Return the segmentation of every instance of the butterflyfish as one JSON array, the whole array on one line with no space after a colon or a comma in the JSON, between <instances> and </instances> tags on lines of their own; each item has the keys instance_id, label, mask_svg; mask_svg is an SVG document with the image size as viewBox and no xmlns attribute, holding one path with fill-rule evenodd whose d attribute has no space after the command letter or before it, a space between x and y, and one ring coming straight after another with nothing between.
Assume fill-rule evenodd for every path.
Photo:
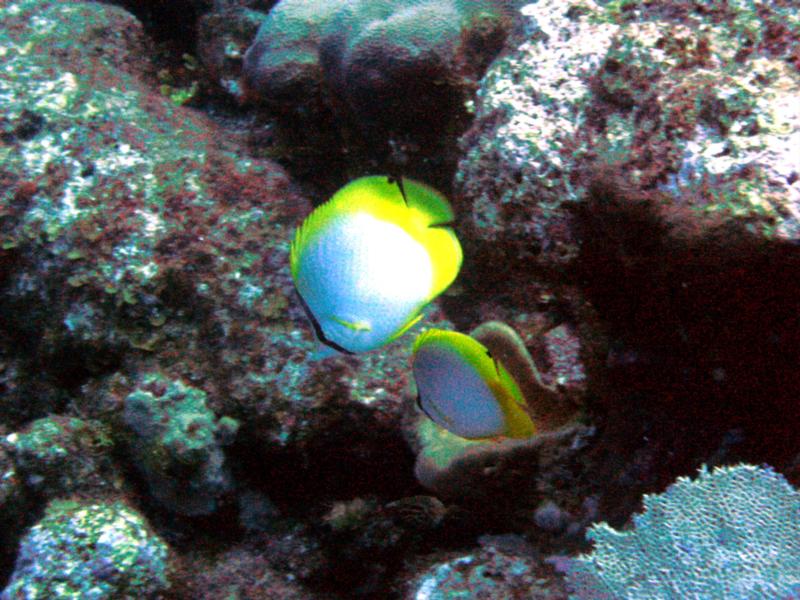
<instances>
[{"instance_id":1,"label":"butterflyfish","mask_svg":"<svg viewBox=\"0 0 800 600\"><path fill-rule=\"evenodd\" d=\"M452 228L454 215L448 200L435 189L412 179L381 176L366 176L353 181L339 190L325 203L316 208L295 232L290 253L291 271L296 290L319 341L330 349L349 354L375 349L396 339L421 319L421 310L449 286L458 274L462 261L462 248Z\"/></svg>"},{"instance_id":2,"label":"butterflyfish","mask_svg":"<svg viewBox=\"0 0 800 600\"><path fill-rule=\"evenodd\" d=\"M487 347L474 338L462 333L437 329L431 329L419 335L413 346L412 369L418 392L417 405L436 424L456 435L470 439L527 438L533 435L536 429L518 383Z\"/></svg>"}]
</instances>

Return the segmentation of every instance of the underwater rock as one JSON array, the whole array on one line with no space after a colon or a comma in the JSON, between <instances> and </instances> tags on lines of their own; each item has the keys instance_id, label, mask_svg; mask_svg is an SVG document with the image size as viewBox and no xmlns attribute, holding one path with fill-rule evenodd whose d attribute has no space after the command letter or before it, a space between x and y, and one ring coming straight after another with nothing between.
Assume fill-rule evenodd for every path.
<instances>
[{"instance_id":1,"label":"underwater rock","mask_svg":"<svg viewBox=\"0 0 800 600\"><path fill-rule=\"evenodd\" d=\"M565 3L545 0L521 8L527 20L524 41L490 66L477 97L475 124L461 139L464 154L457 177L454 210L464 217L459 233L467 255L477 263L501 266L463 283L468 292L490 290L508 280L525 291L535 281L579 341L588 391L587 419L603 427L603 473L595 476L610 485L599 512L630 505L630 492L655 490L717 452L731 430L739 431L735 456L782 466L788 463L799 420L795 408L800 381L794 358L800 351L800 328L795 317L800 309L800 184L797 148L800 143L799 25L789 5L742 2L723 6L703 1L598 3L586 0ZM531 310L535 296L511 290L507 296L519 310Z\"/></svg>"},{"instance_id":2,"label":"underwater rock","mask_svg":"<svg viewBox=\"0 0 800 600\"><path fill-rule=\"evenodd\" d=\"M128 373L147 372L156 363L173 377L209 391L215 413L252 420L257 443L283 445L306 425L303 415L331 388L370 401L390 398L392 390L404 383L389 358L377 376L357 377L353 368L341 385L316 374L307 359L305 320L293 292L288 266L290 229L310 211L310 203L294 191L285 172L273 162L253 158L226 132L197 112L175 104L158 90L141 26L129 13L108 4L25 0L0 7L0 44L8 50L3 60L8 70L0 81L5 110L0 120L3 144L0 154L0 189L3 217L0 227L0 306L3 316L2 411L9 428L63 409L78 396L83 416L112 422L135 383Z\"/></svg>"},{"instance_id":3,"label":"underwater rock","mask_svg":"<svg viewBox=\"0 0 800 600\"><path fill-rule=\"evenodd\" d=\"M502 539L509 536L487 536L481 547L470 553L438 562L413 578L407 585L407 590L403 596L405 600L441 600L460 597L480 599L523 598L534 600L546 600L565 597L567 591L559 580L548 577L549 568L540 562L535 554L521 538L515 541Z\"/></svg>"},{"instance_id":4,"label":"underwater rock","mask_svg":"<svg viewBox=\"0 0 800 600\"><path fill-rule=\"evenodd\" d=\"M511 28L513 16L510 3L503 0L437 0L406 2L391 0L357 0L346 3L333 17L320 44L320 59L326 83L331 89L331 101L335 108L354 119L367 131L408 132L424 132L428 135L443 135L455 116L463 116L464 104L471 95L471 84L478 80L500 50Z\"/></svg>"},{"instance_id":5,"label":"underwater rock","mask_svg":"<svg viewBox=\"0 0 800 600\"><path fill-rule=\"evenodd\" d=\"M481 244L502 245L509 260L524 250L535 261L557 266L567 264L577 256L578 240L572 226L568 206L581 197L573 179L589 149L579 136L583 117L592 100L591 80L600 65L618 27L606 20L592 18L601 10L592 2L561 2L557 0L544 0L521 9L525 19L525 41L493 64L481 81L476 100L476 120L461 140L462 157L456 177L457 196L456 211L463 216L467 237L474 238Z\"/></svg>"},{"instance_id":6,"label":"underwater rock","mask_svg":"<svg viewBox=\"0 0 800 600\"><path fill-rule=\"evenodd\" d=\"M3 600L22 598L75 598L99 600L115 600L154 599L166 590L168 549L162 540L151 531L141 515L122 503L82 504L71 502L51 502L43 519L30 529L21 542L15 569L7 586L0 595Z\"/></svg>"},{"instance_id":7,"label":"underwater rock","mask_svg":"<svg viewBox=\"0 0 800 600\"><path fill-rule=\"evenodd\" d=\"M146 44L138 24L127 12L115 7L89 4L29 1L6 4L0 10L0 44L9 50L4 60L8 70L0 82L5 109L0 125L2 131L3 221L0 260L5 267L2 282L4 323L25 373L25 357L35 354L48 357L27 375L37 381L26 386L44 388L37 398L64 396L61 390L46 391L49 386L74 385L76 373L100 372L117 359L116 341L103 312L71 295L70 277L92 251L80 244L70 227L84 221L84 234L97 240L91 232L103 222L90 220L109 188L104 166L123 169L115 144L125 136L114 138L105 127L88 127L85 122L112 117L128 81L134 80L133 73L146 74ZM40 400L33 405L52 409L56 406ZM95 48L97 52L83 52L82 48Z\"/></svg>"},{"instance_id":8,"label":"underwater rock","mask_svg":"<svg viewBox=\"0 0 800 600\"><path fill-rule=\"evenodd\" d=\"M794 149L800 145L800 108L795 100L800 91L797 63L800 27L788 16L791 9L777 6L762 11L752 2L706 11L700 1L695 12L682 3L626 3L623 11L613 3L605 7L588 0L568 3L546 1L525 5L527 40L490 67L479 89L475 124L462 139L463 159L456 179L464 202L456 211L467 215L470 234L485 242L507 244L511 253L527 238L537 241L536 260L544 265L566 267L577 258L581 233L576 231L570 205L584 201L587 181L597 170L596 164L617 165L637 190L660 189L678 204L694 207L699 228L704 214L736 221L767 240L788 240L800 238L800 169Z\"/></svg>"},{"instance_id":9,"label":"underwater rock","mask_svg":"<svg viewBox=\"0 0 800 600\"><path fill-rule=\"evenodd\" d=\"M147 481L152 495L167 508L182 515L195 516L214 512L221 497L232 489L232 482L221 446L231 443L239 423L228 417L216 418L206 405L206 395L203 391L166 378L155 372L144 376L139 386L126 398L123 419L134 435L129 444L133 461Z\"/></svg>"},{"instance_id":10,"label":"underwater rock","mask_svg":"<svg viewBox=\"0 0 800 600\"><path fill-rule=\"evenodd\" d=\"M767 240L792 240L800 236L800 163L795 150L800 144L800 108L796 100L800 90L800 77L792 53L800 53L800 26L789 18L791 8L776 6L762 12L755 4L746 3L714 12L709 17L685 16L682 23L675 23L667 14L637 7L625 17L598 73L595 107L606 114L605 126L586 128L589 144L595 148L599 159L629 171L632 185L644 189L655 186L677 202L687 203L698 211L749 224L748 229Z\"/></svg>"},{"instance_id":11,"label":"underwater rock","mask_svg":"<svg viewBox=\"0 0 800 600\"><path fill-rule=\"evenodd\" d=\"M337 600L335 595L310 590L295 581L294 573L288 574L271 567L269 558L262 549L244 546L231 549L220 553L212 559L201 557L195 562L191 573L182 574L188 579L184 584L186 598L221 599L243 599L308 600Z\"/></svg>"},{"instance_id":12,"label":"underwater rock","mask_svg":"<svg viewBox=\"0 0 800 600\"><path fill-rule=\"evenodd\" d=\"M279 348L286 348L291 359L269 359L280 368L261 376L267 388L257 386L255 382L243 382L240 391L252 389L252 396L245 399L255 411L246 416L243 441L251 450L238 456L241 468L267 482L282 481L277 492L305 503L327 503L333 498L349 497L365 493L396 494L413 486L413 458L398 426L404 408L399 400L409 377L406 367L410 349L401 343L388 346L380 352L366 353L357 357L337 357L318 362L308 361L315 346L297 332L294 340L281 341Z\"/></svg>"},{"instance_id":13,"label":"underwater rock","mask_svg":"<svg viewBox=\"0 0 800 600\"><path fill-rule=\"evenodd\" d=\"M534 514L534 521L537 527L545 531L553 533L560 533L568 524L569 518L564 511L560 509L556 503L551 500L546 500L536 510Z\"/></svg>"},{"instance_id":14,"label":"underwater rock","mask_svg":"<svg viewBox=\"0 0 800 600\"><path fill-rule=\"evenodd\" d=\"M0 444L0 568L10 572L14 558L14 553L23 530L28 524L33 503L26 497L24 485L15 470L13 462L6 448Z\"/></svg>"},{"instance_id":15,"label":"underwater rock","mask_svg":"<svg viewBox=\"0 0 800 600\"><path fill-rule=\"evenodd\" d=\"M299 112L320 110L315 106L321 101L323 74L318 55L319 47L327 23L346 4L345 0L328 0L321 2L310 3L299 0L281 0L266 16L244 57L244 81L246 92L257 97L273 109L285 109Z\"/></svg>"},{"instance_id":16,"label":"underwater rock","mask_svg":"<svg viewBox=\"0 0 800 600\"><path fill-rule=\"evenodd\" d=\"M13 460L17 475L31 495L46 500L68 496L74 493L101 493L113 489L119 476L114 470L109 453L112 445L110 434L98 421L86 421L76 418L55 416L36 420L22 431L8 435L3 442Z\"/></svg>"},{"instance_id":17,"label":"underwater rock","mask_svg":"<svg viewBox=\"0 0 800 600\"><path fill-rule=\"evenodd\" d=\"M17 429L34 419L57 412L68 401L68 395L63 389L59 389L58 383L47 374L42 373L39 367L27 357L20 356L19 346L14 344L7 347L0 343L0 421L11 430Z\"/></svg>"},{"instance_id":18,"label":"underwater rock","mask_svg":"<svg viewBox=\"0 0 800 600\"><path fill-rule=\"evenodd\" d=\"M331 509L323 518L325 527L320 538L320 545L327 558L323 571L316 576L321 581L335 582L349 590L357 597L371 597L379 593L403 565L403 558L423 546L439 529L448 510L436 497L419 495L407 497L382 505L374 499L355 498L349 501L334 503Z\"/></svg>"},{"instance_id":19,"label":"underwater rock","mask_svg":"<svg viewBox=\"0 0 800 600\"><path fill-rule=\"evenodd\" d=\"M263 13L242 8L231 8L226 10L216 11L202 16L198 21L197 55L207 72L208 77L234 98L241 99L243 95L240 82L245 51L254 37L264 17Z\"/></svg>"}]
</instances>

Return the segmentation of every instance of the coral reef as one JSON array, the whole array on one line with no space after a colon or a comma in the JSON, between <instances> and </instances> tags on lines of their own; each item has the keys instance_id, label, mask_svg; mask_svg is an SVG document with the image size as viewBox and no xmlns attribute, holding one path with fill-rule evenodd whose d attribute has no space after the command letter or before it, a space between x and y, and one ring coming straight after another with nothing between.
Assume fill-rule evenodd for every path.
<instances>
[{"instance_id":1,"label":"coral reef","mask_svg":"<svg viewBox=\"0 0 800 600\"><path fill-rule=\"evenodd\" d=\"M229 417L216 418L206 405L206 394L179 381L170 380L157 373L144 375L139 386L125 398L123 417L125 424L134 434L129 444L135 463L146 479L153 497L171 510L184 515L204 515L214 511L220 498L231 489L232 484L221 447L232 443L239 425Z\"/></svg>"},{"instance_id":2,"label":"coral reef","mask_svg":"<svg viewBox=\"0 0 800 600\"><path fill-rule=\"evenodd\" d=\"M408 600L442 600L461 597L485 600L522 597L534 600L549 600L565 596L565 591L560 582L550 582L543 576L548 570L538 560L533 550L523 539L512 535L504 536L484 536L481 547L468 554L454 557L432 565L409 583L407 592L403 597Z\"/></svg>"},{"instance_id":3,"label":"coral reef","mask_svg":"<svg viewBox=\"0 0 800 600\"><path fill-rule=\"evenodd\" d=\"M14 468L12 460L4 446L0 444L0 567L4 572L12 567L16 554L18 541L28 520L31 502L27 497L23 486Z\"/></svg>"},{"instance_id":4,"label":"coral reef","mask_svg":"<svg viewBox=\"0 0 800 600\"><path fill-rule=\"evenodd\" d=\"M779 474L768 468L745 465L708 469L703 468L696 479L680 478L662 494L644 496L644 512L633 517L634 529L620 532L603 523L593 525L587 535L595 546L593 552L567 561L567 579L576 599L624 598L629 599L662 599L682 597L733 598L790 598L800 593L800 554L797 515L800 510L800 494Z\"/></svg>"},{"instance_id":5,"label":"coral reef","mask_svg":"<svg viewBox=\"0 0 800 600\"><path fill-rule=\"evenodd\" d=\"M121 503L99 504L82 504L61 501L51 503L44 518L31 529L22 540L14 572L9 583L0 596L4 600L19 598L36 599L117 599L156 598L167 589L167 547L162 540L151 532L141 515Z\"/></svg>"},{"instance_id":6,"label":"coral reef","mask_svg":"<svg viewBox=\"0 0 800 600\"><path fill-rule=\"evenodd\" d=\"M543 1L522 7L525 22L520 44L490 66L478 94L475 123L463 137L454 209L465 218L458 232L465 248L464 287L468 295L495 294L512 313L531 311L532 299L550 298L544 309L552 323L566 323L577 339L588 391L582 403L590 421L603 428L602 443L591 451L612 483L602 507L621 517L632 508L619 494L658 488L704 461L751 460L786 466L797 420L792 416L798 381L787 357L797 355L800 333L794 316L798 311L797 162L788 150L800 129L800 121L787 98L797 96L796 21L781 3L762 10L750 1L713 9L705 2L559 3ZM473 264L498 265L496 269L470 269Z\"/></svg>"},{"instance_id":7,"label":"coral reef","mask_svg":"<svg viewBox=\"0 0 800 600\"><path fill-rule=\"evenodd\" d=\"M429 174L426 180L446 190L454 163L452 139L465 129L469 116L468 106L479 78L501 49L513 25L512 3L502 0L416 0L412 2L393 0L323 1L310 4L301 0L282 0L267 14L244 58L243 73L245 95L267 107L279 126L275 132L295 173L302 156L315 167L305 166L304 171L311 178L315 170L329 170L331 162L363 173L365 160L378 165L378 171L399 170L409 175Z\"/></svg>"},{"instance_id":8,"label":"coral reef","mask_svg":"<svg viewBox=\"0 0 800 600\"><path fill-rule=\"evenodd\" d=\"M3 442L12 460L16 475L20 479L28 493L44 500L69 496L76 493L91 493L96 494L112 490L118 478L109 455L112 444L109 431L98 421L84 421L78 418L57 416L38 419L21 432L8 435Z\"/></svg>"},{"instance_id":9,"label":"coral reef","mask_svg":"<svg viewBox=\"0 0 800 600\"><path fill-rule=\"evenodd\" d=\"M337 588L349 589L355 596L372 597L379 594L402 567L402 557L415 553L439 533L447 517L447 509L436 497L419 495L402 498L382 505L373 498L356 498L350 501L335 503L327 514L323 516L324 528L320 539L321 549L325 558L322 569L313 576L321 582L335 582Z\"/></svg>"},{"instance_id":10,"label":"coral reef","mask_svg":"<svg viewBox=\"0 0 800 600\"><path fill-rule=\"evenodd\" d=\"M393 0L357 0L342 4L326 25L319 47L319 58L325 80L331 91L331 103L369 131L375 128L391 133L408 132L442 135L453 120L463 109L470 83L477 81L501 48L510 28L510 3L500 0L463 1L459 0L400 2Z\"/></svg>"},{"instance_id":11,"label":"coral reef","mask_svg":"<svg viewBox=\"0 0 800 600\"><path fill-rule=\"evenodd\" d=\"M601 586L591 561L614 562L629 544L656 534L671 541L677 509L704 517L678 526L696 546L663 544L636 562L677 569L674 557L757 561L783 539L775 511L796 509L796 495L776 473L800 484L797 443L800 337L799 162L800 26L794 1L649 0L504 2L430 1L177 0L173 2L9 0L0 3L0 503L0 583L4 598L305 599L567 597L564 574L551 567L573 564L573 585ZM377 172L418 178L450 197L465 259L457 281L427 307L411 334L369 353L313 361L314 338L292 284L289 255L292 232L320 201L348 180ZM506 321L520 336L509 347L485 330L484 344L525 376L541 422L531 440L466 441L437 428L414 408L410 339L427 326L467 333L486 321ZM739 526L757 512L760 529L741 542ZM777 575L764 582L751 573L749 584L796 586ZM654 495L704 463L710 470ZM710 469L743 462L773 466L762 468ZM644 494L647 510L624 531ZM795 560L796 544L770 565ZM736 526L713 527L708 514Z\"/></svg>"}]
</instances>

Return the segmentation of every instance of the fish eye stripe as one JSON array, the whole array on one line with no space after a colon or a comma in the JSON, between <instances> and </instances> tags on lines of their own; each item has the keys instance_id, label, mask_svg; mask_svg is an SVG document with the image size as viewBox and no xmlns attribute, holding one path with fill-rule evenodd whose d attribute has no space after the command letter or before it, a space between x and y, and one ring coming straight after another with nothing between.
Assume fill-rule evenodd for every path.
<instances>
[{"instance_id":1,"label":"fish eye stripe","mask_svg":"<svg viewBox=\"0 0 800 600\"><path fill-rule=\"evenodd\" d=\"M424 413L426 417L433 421L435 421L431 415L425 408L422 403L422 401L420 393L417 393L416 400L416 404L420 411Z\"/></svg>"},{"instance_id":2,"label":"fish eye stripe","mask_svg":"<svg viewBox=\"0 0 800 600\"><path fill-rule=\"evenodd\" d=\"M490 350L487 349L486 352L487 357L492 360L496 373L499 378L500 374L500 371L499 364L497 360L493 355Z\"/></svg>"},{"instance_id":3,"label":"fish eye stripe","mask_svg":"<svg viewBox=\"0 0 800 600\"><path fill-rule=\"evenodd\" d=\"M428 228L448 228L452 227L455 223L455 221L451 220L439 223L433 223L428 225Z\"/></svg>"},{"instance_id":4,"label":"fish eye stripe","mask_svg":"<svg viewBox=\"0 0 800 600\"><path fill-rule=\"evenodd\" d=\"M402 178L402 175L396 176L390 175L387 177L387 181L389 184L396 183L398 187L405 204L408 208L409 205L404 186Z\"/></svg>"},{"instance_id":5,"label":"fish eye stripe","mask_svg":"<svg viewBox=\"0 0 800 600\"><path fill-rule=\"evenodd\" d=\"M438 419L434 418L422 405L421 396L418 391L417 398L417 404L420 409L429 419L438 424L443 424L444 428L453 427L453 420L443 413L439 409L435 404L431 404L431 407L437 415Z\"/></svg>"},{"instance_id":6,"label":"fish eye stripe","mask_svg":"<svg viewBox=\"0 0 800 600\"><path fill-rule=\"evenodd\" d=\"M344 348L338 344L326 338L326 337L318 321L299 292L299 291L295 289L298 298L311 324L317 338L322 344L346 355L353 355L354 353Z\"/></svg>"}]
</instances>

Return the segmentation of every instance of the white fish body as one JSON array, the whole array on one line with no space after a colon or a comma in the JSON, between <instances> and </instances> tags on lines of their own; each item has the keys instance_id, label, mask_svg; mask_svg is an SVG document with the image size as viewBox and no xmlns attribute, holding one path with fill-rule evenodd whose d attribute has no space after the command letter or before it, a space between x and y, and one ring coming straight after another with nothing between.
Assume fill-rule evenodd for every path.
<instances>
[{"instance_id":1,"label":"white fish body","mask_svg":"<svg viewBox=\"0 0 800 600\"><path fill-rule=\"evenodd\" d=\"M448 224L436 221L453 216L445 199L428 187L405 179L406 200L397 186L387 182L386 177L367 177L355 181L341 190L327 203L317 208L298 231L292 246L292 273L296 287L320 341L335 350L352 353L375 349L395 339L420 319L422 308L451 283L461 264L461 248Z\"/></svg>"}]
</instances>

